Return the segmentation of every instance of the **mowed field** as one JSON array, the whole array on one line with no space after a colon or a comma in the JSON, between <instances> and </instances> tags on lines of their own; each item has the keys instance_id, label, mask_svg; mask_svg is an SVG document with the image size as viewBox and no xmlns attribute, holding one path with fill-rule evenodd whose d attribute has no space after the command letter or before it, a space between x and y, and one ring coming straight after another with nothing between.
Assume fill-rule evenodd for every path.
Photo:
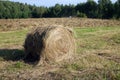
<instances>
[{"instance_id":1,"label":"mowed field","mask_svg":"<svg viewBox=\"0 0 120 80\"><path fill-rule=\"evenodd\" d=\"M0 80L24 80L28 79L33 80L120 80L120 21L114 20L109 20L89 19L69 18L43 18L41 19L14 19L3 20L5 19L0 20ZM74 36L76 40L76 52L72 59L69 61L63 61L62 64L57 63L52 65L46 64L47 65L35 66L30 64L24 63L23 59L24 57L24 50L23 46L26 35L32 28L39 26L49 26L51 25L61 25L66 27L70 27L72 28L74 32Z\"/></svg>"}]
</instances>

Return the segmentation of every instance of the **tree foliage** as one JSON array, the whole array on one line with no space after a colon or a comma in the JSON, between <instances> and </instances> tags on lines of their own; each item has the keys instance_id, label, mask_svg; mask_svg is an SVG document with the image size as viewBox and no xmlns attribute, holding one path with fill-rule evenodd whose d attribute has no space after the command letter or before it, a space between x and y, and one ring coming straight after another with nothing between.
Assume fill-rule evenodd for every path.
<instances>
[{"instance_id":1,"label":"tree foliage","mask_svg":"<svg viewBox=\"0 0 120 80\"><path fill-rule=\"evenodd\" d=\"M120 19L120 0L117 0L117 2L115 2L114 7L114 17L118 19L119 17Z\"/></svg>"},{"instance_id":2,"label":"tree foliage","mask_svg":"<svg viewBox=\"0 0 120 80\"><path fill-rule=\"evenodd\" d=\"M56 4L55 6L49 7L40 6L40 7L34 5L30 5L17 2L12 2L5 0L7 1L2 1L0 0L0 19L17 18L34 18L51 17L70 17L68 16L77 17L83 17L94 18L109 19L114 18L119 19L120 17L120 0L118 0L114 3L113 3L109 0L98 0L98 3L97 3L93 0L87 0L87 2L85 3L80 3L76 5L70 5L72 4L68 5Z\"/></svg>"}]
</instances>

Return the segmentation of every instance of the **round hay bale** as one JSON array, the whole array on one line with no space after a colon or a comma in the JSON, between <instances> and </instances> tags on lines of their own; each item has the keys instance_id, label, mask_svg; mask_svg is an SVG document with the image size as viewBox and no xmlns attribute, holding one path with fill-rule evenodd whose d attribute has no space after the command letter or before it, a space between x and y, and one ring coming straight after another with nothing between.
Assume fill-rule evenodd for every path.
<instances>
[{"instance_id":1,"label":"round hay bale","mask_svg":"<svg viewBox=\"0 0 120 80\"><path fill-rule=\"evenodd\" d=\"M32 62L40 61L44 62L44 61L48 63L54 62L58 62L68 58L71 58L72 56L75 52L75 41L73 36L74 36L72 31L70 29L63 27L58 27L55 26L51 27L39 27L31 32L29 33L28 34L25 40L24 46L25 54L26 52L25 60Z\"/></svg>"}]
</instances>

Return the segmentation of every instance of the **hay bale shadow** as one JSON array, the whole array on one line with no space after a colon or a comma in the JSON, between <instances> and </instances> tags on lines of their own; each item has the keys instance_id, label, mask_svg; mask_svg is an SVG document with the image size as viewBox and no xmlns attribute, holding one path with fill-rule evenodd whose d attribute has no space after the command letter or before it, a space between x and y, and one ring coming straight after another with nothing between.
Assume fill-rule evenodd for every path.
<instances>
[{"instance_id":1,"label":"hay bale shadow","mask_svg":"<svg viewBox=\"0 0 120 80\"><path fill-rule=\"evenodd\" d=\"M14 61L23 60L24 56L24 51L19 49L0 49L0 58L3 58L5 60L10 61L8 60Z\"/></svg>"}]
</instances>

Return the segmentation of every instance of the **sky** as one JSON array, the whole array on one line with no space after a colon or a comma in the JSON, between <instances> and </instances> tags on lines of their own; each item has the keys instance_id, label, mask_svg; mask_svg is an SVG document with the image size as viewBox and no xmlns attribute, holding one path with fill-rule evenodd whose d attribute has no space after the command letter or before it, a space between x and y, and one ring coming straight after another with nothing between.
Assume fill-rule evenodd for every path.
<instances>
[{"instance_id":1,"label":"sky","mask_svg":"<svg viewBox=\"0 0 120 80\"><path fill-rule=\"evenodd\" d=\"M65 5L66 4L75 4L75 5L79 3L86 2L88 0L9 0L11 1L18 2L25 3L38 6L44 6L48 7L53 6L58 3L61 4ZM116 0L110 0L113 2L118 1ZM97 2L99 1L97 0L93 0Z\"/></svg>"}]
</instances>

